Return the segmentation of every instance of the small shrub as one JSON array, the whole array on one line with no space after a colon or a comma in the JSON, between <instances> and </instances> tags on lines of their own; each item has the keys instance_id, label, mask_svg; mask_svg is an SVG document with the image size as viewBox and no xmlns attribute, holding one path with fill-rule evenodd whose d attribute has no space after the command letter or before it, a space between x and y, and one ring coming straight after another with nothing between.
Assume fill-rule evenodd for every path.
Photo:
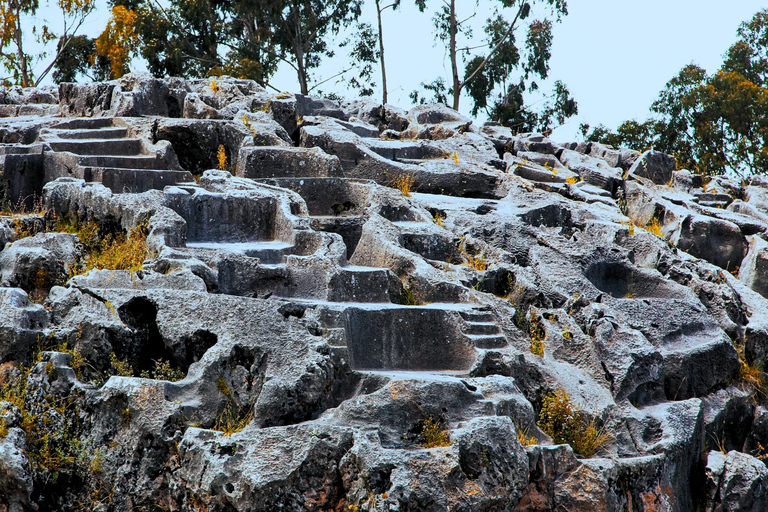
<instances>
[{"instance_id":1,"label":"small shrub","mask_svg":"<svg viewBox=\"0 0 768 512\"><path fill-rule=\"evenodd\" d=\"M449 432L431 417L425 420L424 420L421 426L420 438L425 448L432 448L450 446Z\"/></svg>"},{"instance_id":2,"label":"small shrub","mask_svg":"<svg viewBox=\"0 0 768 512\"><path fill-rule=\"evenodd\" d=\"M9 430L7 426L4 418L0 418L0 440L4 439L8 436Z\"/></svg>"},{"instance_id":3,"label":"small shrub","mask_svg":"<svg viewBox=\"0 0 768 512\"><path fill-rule=\"evenodd\" d=\"M661 223L659 219L653 216L646 226L646 231L657 236L662 237L661 227Z\"/></svg>"},{"instance_id":4,"label":"small shrub","mask_svg":"<svg viewBox=\"0 0 768 512\"><path fill-rule=\"evenodd\" d=\"M415 176L406 173L393 177L390 182L390 186L397 189L401 191L405 197L411 197L411 193L414 191L413 187L415 183Z\"/></svg>"},{"instance_id":5,"label":"small shrub","mask_svg":"<svg viewBox=\"0 0 768 512\"><path fill-rule=\"evenodd\" d=\"M545 345L546 331L540 320L538 319L538 315L535 309L530 312L530 319L528 322L529 330L531 341L530 349L532 354L536 355L543 358Z\"/></svg>"},{"instance_id":6,"label":"small shrub","mask_svg":"<svg viewBox=\"0 0 768 512\"><path fill-rule=\"evenodd\" d=\"M161 358L154 361L154 367L152 372L145 370L141 372L141 377L143 378L168 381L173 382L181 380L184 378L184 372L180 369L174 368L171 366L169 361L165 361Z\"/></svg>"},{"instance_id":7,"label":"small shrub","mask_svg":"<svg viewBox=\"0 0 768 512\"><path fill-rule=\"evenodd\" d=\"M597 428L594 420L588 420L585 413L576 405L572 402L566 390L559 389L543 398L538 424L541 429L551 437L556 444L569 444L576 453L585 457L590 457L613 440L611 436L601 428Z\"/></svg>"},{"instance_id":8,"label":"small shrub","mask_svg":"<svg viewBox=\"0 0 768 512\"><path fill-rule=\"evenodd\" d=\"M110 363L112 368L117 376L128 377L133 377L133 370L131 365L127 361L123 360L119 360L113 351L110 355Z\"/></svg>"},{"instance_id":9,"label":"small shrub","mask_svg":"<svg viewBox=\"0 0 768 512\"><path fill-rule=\"evenodd\" d=\"M566 179L566 183L570 185L573 185L579 182L580 180L580 178L576 176L574 176Z\"/></svg>"},{"instance_id":10,"label":"small shrub","mask_svg":"<svg viewBox=\"0 0 768 512\"><path fill-rule=\"evenodd\" d=\"M227 170L227 161L226 152L224 146L220 144L218 148L217 154L218 170L225 171Z\"/></svg>"},{"instance_id":11,"label":"small shrub","mask_svg":"<svg viewBox=\"0 0 768 512\"><path fill-rule=\"evenodd\" d=\"M214 94L217 94L219 92L220 88L215 78L209 83L210 88Z\"/></svg>"}]
</instances>

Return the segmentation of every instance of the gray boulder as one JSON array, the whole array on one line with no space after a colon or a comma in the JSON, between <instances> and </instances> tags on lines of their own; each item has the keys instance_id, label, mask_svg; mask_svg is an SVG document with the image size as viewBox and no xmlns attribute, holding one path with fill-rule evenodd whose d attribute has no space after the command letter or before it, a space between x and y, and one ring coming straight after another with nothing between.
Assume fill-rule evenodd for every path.
<instances>
[{"instance_id":1,"label":"gray boulder","mask_svg":"<svg viewBox=\"0 0 768 512\"><path fill-rule=\"evenodd\" d=\"M707 261L724 269L735 270L741 263L747 252L748 246L747 241L738 225L728 221L695 214L685 216L670 237L670 241L683 251Z\"/></svg>"},{"instance_id":2,"label":"gray boulder","mask_svg":"<svg viewBox=\"0 0 768 512\"><path fill-rule=\"evenodd\" d=\"M675 170L676 163L674 157L660 152L651 150L642 154L638 158L629 169L628 174L638 176L649 179L657 184L663 185L669 183L672 179L672 174Z\"/></svg>"},{"instance_id":3,"label":"gray boulder","mask_svg":"<svg viewBox=\"0 0 768 512\"><path fill-rule=\"evenodd\" d=\"M768 510L768 470L763 462L747 454L734 451L726 453L711 451L708 456L706 469L707 483L707 509L716 512L735 512L750 511L755 512Z\"/></svg>"},{"instance_id":4,"label":"gray boulder","mask_svg":"<svg viewBox=\"0 0 768 512\"><path fill-rule=\"evenodd\" d=\"M66 278L67 274L77 263L82 254L82 249L76 235L60 233L40 233L34 236L22 239L15 242L0 253L0 282L1 286L19 287L28 292L35 290L47 290L55 284Z\"/></svg>"},{"instance_id":5,"label":"gray boulder","mask_svg":"<svg viewBox=\"0 0 768 512\"><path fill-rule=\"evenodd\" d=\"M742 262L739 271L739 280L768 299L768 242L757 236L753 236L750 241L748 253Z\"/></svg>"},{"instance_id":6,"label":"gray boulder","mask_svg":"<svg viewBox=\"0 0 768 512\"><path fill-rule=\"evenodd\" d=\"M32 304L24 291L17 288L0 288L0 362L13 361L30 361L38 337L48 323L48 313L42 305Z\"/></svg>"},{"instance_id":7,"label":"gray boulder","mask_svg":"<svg viewBox=\"0 0 768 512\"><path fill-rule=\"evenodd\" d=\"M0 507L11 512L21 512L32 509L32 496L33 488L32 473L27 454L26 434L20 427L9 428L7 435L0 439ZM0 402L0 420L5 421L3 413L8 402Z\"/></svg>"}]
</instances>

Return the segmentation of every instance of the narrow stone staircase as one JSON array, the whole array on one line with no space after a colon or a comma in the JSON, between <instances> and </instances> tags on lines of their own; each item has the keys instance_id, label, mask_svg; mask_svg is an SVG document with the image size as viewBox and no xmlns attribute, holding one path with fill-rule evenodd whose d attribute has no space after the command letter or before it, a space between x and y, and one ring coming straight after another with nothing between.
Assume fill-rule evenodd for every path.
<instances>
[{"instance_id":1,"label":"narrow stone staircase","mask_svg":"<svg viewBox=\"0 0 768 512\"><path fill-rule=\"evenodd\" d=\"M488 308L478 308L470 310L459 312L464 322L462 333L472 340L477 348L482 349L495 349L507 346L507 340L497 322L496 316Z\"/></svg>"},{"instance_id":2,"label":"narrow stone staircase","mask_svg":"<svg viewBox=\"0 0 768 512\"><path fill-rule=\"evenodd\" d=\"M113 118L86 118L68 120L41 131L39 141L45 143L50 149L45 156L45 172L46 182L61 177L73 177L83 179L89 182L100 182L115 193L131 192L138 193L153 189L161 190L166 186L194 182L192 175L188 172L174 166L161 156L145 148L140 139L128 137L128 129Z\"/></svg>"}]
</instances>

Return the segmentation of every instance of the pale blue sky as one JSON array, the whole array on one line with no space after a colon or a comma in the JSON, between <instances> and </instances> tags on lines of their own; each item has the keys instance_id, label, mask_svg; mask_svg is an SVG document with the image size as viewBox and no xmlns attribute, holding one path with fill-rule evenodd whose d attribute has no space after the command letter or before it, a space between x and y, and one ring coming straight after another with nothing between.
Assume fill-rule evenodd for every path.
<instances>
[{"instance_id":1,"label":"pale blue sky","mask_svg":"<svg viewBox=\"0 0 768 512\"><path fill-rule=\"evenodd\" d=\"M585 122L594 126L601 123L613 128L626 119L646 117L650 105L666 82L688 63L694 62L712 72L722 63L722 55L735 40L736 28L760 9L768 7L767 0L739 0L729 4L707 0L570 0L568 16L555 29L550 78L564 81L579 104L579 115L555 132L553 138L563 141L576 139L579 124ZM411 105L407 94L424 81L430 81L440 74L449 80L450 65L442 47L433 45L431 13L421 15L410 0L403 0L401 11L384 13L384 26L390 97L390 102L406 108ZM475 36L481 36L480 26L497 1L481 0L476 8L473 0L459 0L460 11L469 14L477 9ZM81 32L96 35L102 30L109 15L105 0L99 0L99 9L91 17ZM293 71L285 65L272 80L280 90L297 91L298 87ZM341 57L324 64L317 76L329 76L340 70ZM363 21L375 22L373 2L368 0ZM55 23L55 11L41 7L39 19L46 18ZM462 98L462 110L466 113L470 106L469 98ZM337 92L347 96L353 94L340 87ZM334 86L324 86L323 90L333 90ZM134 70L143 68L137 61ZM441 4L433 0L432 6Z\"/></svg>"}]
</instances>

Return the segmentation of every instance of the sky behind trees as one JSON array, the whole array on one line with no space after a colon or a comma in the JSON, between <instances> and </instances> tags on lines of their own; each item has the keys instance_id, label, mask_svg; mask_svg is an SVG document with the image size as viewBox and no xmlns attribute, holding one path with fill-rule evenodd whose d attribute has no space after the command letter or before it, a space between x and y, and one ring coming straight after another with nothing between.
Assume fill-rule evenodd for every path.
<instances>
[{"instance_id":1,"label":"sky behind trees","mask_svg":"<svg viewBox=\"0 0 768 512\"><path fill-rule=\"evenodd\" d=\"M555 25L549 82L564 81L579 104L579 113L554 132L553 138L564 141L577 139L580 123L594 125L601 123L612 129L626 119L646 119L650 105L664 86L685 65L693 61L711 73L721 65L723 54L734 41L738 25L768 5L766 0L739 0L728 5L710 0L646 0L642 3L612 0L569 0L568 5L569 15ZM450 77L450 61L442 46L434 44L432 10L423 14L410 2L404 2L398 12L386 11L383 16L390 103L409 109L411 102L408 96L422 82L428 82L439 76ZM109 17L106 0L102 0L79 32L93 36L101 32ZM294 70L283 67L271 81L280 90L299 92ZM336 73L348 58L341 49L338 56L325 62L315 78L328 77ZM479 0L475 37L482 37L480 27L490 12L491 2ZM352 98L356 93L332 81L320 88ZM376 24L375 10L372 1L367 3L361 20ZM41 22L44 17L55 27L55 10L41 6L38 17ZM134 71L146 69L138 59L131 64ZM460 0L464 10L470 7L472 0ZM468 113L471 102L465 101L462 106ZM550 90L551 82L542 89Z\"/></svg>"}]
</instances>

